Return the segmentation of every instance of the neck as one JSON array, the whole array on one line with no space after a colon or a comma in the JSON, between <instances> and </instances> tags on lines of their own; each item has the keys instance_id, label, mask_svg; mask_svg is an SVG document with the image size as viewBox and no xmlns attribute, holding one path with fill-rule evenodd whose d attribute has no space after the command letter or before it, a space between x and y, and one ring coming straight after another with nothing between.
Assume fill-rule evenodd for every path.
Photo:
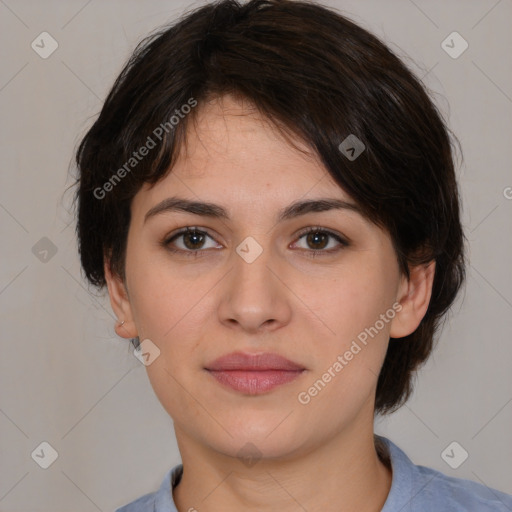
<instances>
[{"instance_id":1,"label":"neck","mask_svg":"<svg viewBox=\"0 0 512 512\"><path fill-rule=\"evenodd\" d=\"M175 429L184 469L182 479L172 494L179 512L198 510L209 512L221 510L228 512L243 510L250 512L264 510L296 511L302 509L311 512L339 511L342 504L343 512L380 512L385 502L391 486L391 471L379 458L374 441L372 420L366 430L354 429L350 432L337 433L333 438L319 446L278 459L260 459L253 466L244 465L237 457L229 457L199 443L189 437L175 424Z\"/></svg>"}]
</instances>

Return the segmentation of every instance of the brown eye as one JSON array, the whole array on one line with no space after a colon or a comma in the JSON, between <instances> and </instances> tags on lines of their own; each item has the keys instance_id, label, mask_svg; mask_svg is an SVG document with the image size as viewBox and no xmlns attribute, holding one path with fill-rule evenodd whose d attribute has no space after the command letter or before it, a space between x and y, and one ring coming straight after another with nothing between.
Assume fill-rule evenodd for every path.
<instances>
[{"instance_id":1,"label":"brown eye","mask_svg":"<svg viewBox=\"0 0 512 512\"><path fill-rule=\"evenodd\" d=\"M308 245L314 250L323 249L328 245L329 237L326 233L320 232L311 232L306 235L306 240Z\"/></svg>"},{"instance_id":2,"label":"brown eye","mask_svg":"<svg viewBox=\"0 0 512 512\"><path fill-rule=\"evenodd\" d=\"M209 246L205 245L208 239L214 240L207 232L196 228L187 228L172 235L163 241L162 244L168 249L173 252L177 252L182 253L188 256L189 255L198 256L202 250L216 247L215 243Z\"/></svg>"},{"instance_id":3,"label":"brown eye","mask_svg":"<svg viewBox=\"0 0 512 512\"><path fill-rule=\"evenodd\" d=\"M188 231L182 235L184 244L188 249L192 250L196 250L201 248L204 243L205 239L204 234L198 231Z\"/></svg>"},{"instance_id":4,"label":"brown eye","mask_svg":"<svg viewBox=\"0 0 512 512\"><path fill-rule=\"evenodd\" d=\"M349 243L339 235L330 231L324 229L322 228L314 227L308 229L300 234L299 240L305 240L306 247L300 247L313 254L314 255L321 254L331 254L349 245Z\"/></svg>"}]
</instances>

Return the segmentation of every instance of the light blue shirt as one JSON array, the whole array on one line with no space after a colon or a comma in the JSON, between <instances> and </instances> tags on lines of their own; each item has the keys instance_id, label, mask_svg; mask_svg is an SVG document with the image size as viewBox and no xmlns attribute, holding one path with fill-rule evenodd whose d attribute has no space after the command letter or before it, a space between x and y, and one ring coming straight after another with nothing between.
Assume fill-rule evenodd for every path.
<instances>
[{"instance_id":1,"label":"light blue shirt","mask_svg":"<svg viewBox=\"0 0 512 512\"><path fill-rule=\"evenodd\" d=\"M469 480L450 477L433 469L413 464L404 452L388 439L378 436L387 447L393 472L391 489L381 512L512 512L512 496ZM116 512L178 512L173 499L172 490L181 480L183 465L179 464L167 472L159 490L154 493L147 494L132 502L116 510Z\"/></svg>"}]
</instances>

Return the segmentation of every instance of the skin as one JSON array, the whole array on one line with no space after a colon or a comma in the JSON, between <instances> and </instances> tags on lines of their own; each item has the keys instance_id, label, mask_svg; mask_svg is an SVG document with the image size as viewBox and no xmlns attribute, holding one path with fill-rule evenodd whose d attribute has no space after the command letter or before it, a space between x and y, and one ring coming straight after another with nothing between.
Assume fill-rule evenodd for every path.
<instances>
[{"instance_id":1,"label":"skin","mask_svg":"<svg viewBox=\"0 0 512 512\"><path fill-rule=\"evenodd\" d=\"M151 188L145 185L133 199L127 245L125 282L110 272L108 260L105 269L112 308L123 324L115 329L124 338L150 339L161 353L146 369L152 386L160 402L172 418L184 468L183 478L172 494L179 511L291 510L326 511L364 512L380 511L389 492L392 474L377 457L373 439L374 402L377 379L390 337L399 338L414 332L426 312L430 298L435 264L412 268L410 280L401 275L389 235L356 212L346 209L312 213L276 223L277 212L297 200L332 197L354 202L333 180L313 152L306 154L294 148L250 105L227 95L199 107L197 123L189 125L187 141L172 172ZM251 396L222 387L204 368L210 361L234 351L253 353L275 352L307 368L297 379L262 395ZM362 330L371 326L396 302L402 310L305 406L296 397L324 375ZM161 201L172 196L218 204L227 210L231 219L214 219L185 212L168 211L143 220L147 212ZM173 253L160 242L188 225L208 232L202 243L181 235L169 246L185 251L198 246L201 256ZM250 264L234 250L248 235L254 238L264 251ZM300 235L302 228L318 227L341 235L350 242L346 247L330 236L324 243ZM253 466L245 465L237 453L250 441L262 456ZM338 251L311 257L312 251L334 249ZM309 150L297 137L293 142L300 149Z\"/></svg>"}]
</instances>

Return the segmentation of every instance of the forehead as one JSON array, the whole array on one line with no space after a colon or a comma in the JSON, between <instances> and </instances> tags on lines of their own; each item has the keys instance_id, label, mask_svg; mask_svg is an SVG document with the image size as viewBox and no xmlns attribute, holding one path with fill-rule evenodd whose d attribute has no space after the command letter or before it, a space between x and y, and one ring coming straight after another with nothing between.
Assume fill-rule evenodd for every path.
<instances>
[{"instance_id":1,"label":"forehead","mask_svg":"<svg viewBox=\"0 0 512 512\"><path fill-rule=\"evenodd\" d=\"M235 194L240 200L244 197L249 201L262 194L280 195L285 202L312 192L323 195L328 194L348 201L349 197L331 177L315 152L296 135L285 135L267 118L259 113L252 103L229 96L223 96L199 105L193 119L188 122L185 143L181 145L178 157L170 173L153 187L146 186L142 188L156 200L167 193L185 192L189 195L220 194L227 200Z\"/></svg>"},{"instance_id":2,"label":"forehead","mask_svg":"<svg viewBox=\"0 0 512 512\"><path fill-rule=\"evenodd\" d=\"M189 177L212 175L209 170L235 172L237 167L246 173L254 171L259 175L271 174L278 169L282 171L295 170L295 174L308 170L307 174L317 173L324 174L325 170L318 162L318 157L307 144L294 135L288 135L292 140L293 146L280 130L266 117L259 113L255 106L246 100L237 100L230 96L226 96L212 100L200 107L193 120L187 127L186 142L180 149L178 161L175 171Z\"/></svg>"}]
</instances>

